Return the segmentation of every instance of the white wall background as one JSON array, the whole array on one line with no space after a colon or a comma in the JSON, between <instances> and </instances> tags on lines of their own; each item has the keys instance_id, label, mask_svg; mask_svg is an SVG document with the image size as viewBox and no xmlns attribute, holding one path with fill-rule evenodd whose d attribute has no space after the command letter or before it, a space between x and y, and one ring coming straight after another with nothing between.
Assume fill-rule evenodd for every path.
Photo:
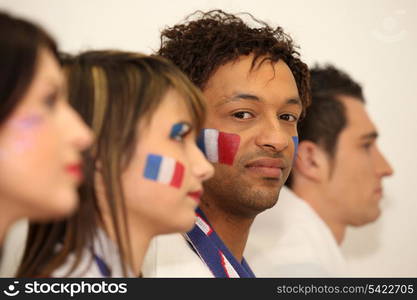
<instances>
[{"instance_id":1,"label":"white wall background","mask_svg":"<svg viewBox=\"0 0 417 300\"><path fill-rule=\"evenodd\" d=\"M54 34L64 51L73 52L86 49L113 48L150 53L159 46L159 32L167 25L173 25L195 10L203 10L219 8L232 12L247 12L274 25L280 25L289 32L300 46L302 55L308 64L319 62L331 62L345 70L364 85L369 113L381 131L380 145L395 170L395 175L385 181L386 196L383 202L384 213L378 221L370 225L350 230L343 247L353 272L357 276L417 276L417 197L414 189L417 167L417 124L416 120L417 107L417 0L336 0L259 0L255 1L219 0L178 0L174 1L106 0L0 0L0 8L36 20Z\"/></svg>"}]
</instances>

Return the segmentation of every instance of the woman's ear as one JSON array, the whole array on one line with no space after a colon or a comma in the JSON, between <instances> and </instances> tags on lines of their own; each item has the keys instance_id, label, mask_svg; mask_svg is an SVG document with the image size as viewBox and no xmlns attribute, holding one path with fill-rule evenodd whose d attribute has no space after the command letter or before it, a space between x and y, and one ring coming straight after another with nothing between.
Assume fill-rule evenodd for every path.
<instances>
[{"instance_id":1,"label":"woman's ear","mask_svg":"<svg viewBox=\"0 0 417 300\"><path fill-rule=\"evenodd\" d=\"M328 167L329 165L328 158L322 147L308 140L304 140L299 143L298 148L297 156L294 163L293 172L297 176L301 176L311 181L320 182L325 178L327 178Z\"/></svg>"}]
</instances>

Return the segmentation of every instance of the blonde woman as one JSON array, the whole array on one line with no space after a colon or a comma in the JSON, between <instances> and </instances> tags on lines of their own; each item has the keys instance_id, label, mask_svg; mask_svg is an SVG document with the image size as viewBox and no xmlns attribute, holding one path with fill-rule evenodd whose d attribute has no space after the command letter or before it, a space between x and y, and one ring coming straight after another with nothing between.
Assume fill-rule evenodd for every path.
<instances>
[{"instance_id":1,"label":"blonde woman","mask_svg":"<svg viewBox=\"0 0 417 300\"><path fill-rule=\"evenodd\" d=\"M86 164L87 179L80 192L82 201L79 213L66 222L47 225L32 225L29 234L28 247L18 275L27 277L34 276L118 277L123 276L140 276L142 261L151 240L156 235L190 230L194 226L196 208L202 193L202 182L213 175L213 168L197 147L196 138L205 118L205 107L201 93L177 68L163 58L124 52L95 51L82 54L75 58L64 59L64 67L68 76L71 103L93 129L97 137Z\"/></svg>"}]
</instances>

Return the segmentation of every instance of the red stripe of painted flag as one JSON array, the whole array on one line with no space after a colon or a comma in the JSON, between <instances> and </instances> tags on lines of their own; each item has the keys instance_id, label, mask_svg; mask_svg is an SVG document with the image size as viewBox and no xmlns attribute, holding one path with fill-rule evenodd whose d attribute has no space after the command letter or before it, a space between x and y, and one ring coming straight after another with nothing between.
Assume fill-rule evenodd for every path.
<instances>
[{"instance_id":1,"label":"red stripe of painted flag","mask_svg":"<svg viewBox=\"0 0 417 300\"><path fill-rule=\"evenodd\" d=\"M240 136L236 134L227 133L223 132L219 132L218 143L218 155L219 163L225 163L223 164L233 165L233 163L234 159L239 147L240 141Z\"/></svg>"},{"instance_id":2,"label":"red stripe of painted flag","mask_svg":"<svg viewBox=\"0 0 417 300\"><path fill-rule=\"evenodd\" d=\"M174 186L175 187L180 188L180 187L182 183L184 172L184 167L181 163L177 162L176 161L175 168L170 185Z\"/></svg>"}]
</instances>

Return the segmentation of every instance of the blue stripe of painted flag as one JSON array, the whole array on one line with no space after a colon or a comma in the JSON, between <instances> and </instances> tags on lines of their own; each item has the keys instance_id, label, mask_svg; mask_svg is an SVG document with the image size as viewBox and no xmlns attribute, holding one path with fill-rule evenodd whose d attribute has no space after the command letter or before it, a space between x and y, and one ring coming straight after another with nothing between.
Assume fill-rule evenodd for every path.
<instances>
[{"instance_id":1,"label":"blue stripe of painted flag","mask_svg":"<svg viewBox=\"0 0 417 300\"><path fill-rule=\"evenodd\" d=\"M179 123L175 124L172 128L170 135L171 138L173 138L177 137L182 130L184 125L183 123Z\"/></svg>"},{"instance_id":2,"label":"blue stripe of painted flag","mask_svg":"<svg viewBox=\"0 0 417 300\"><path fill-rule=\"evenodd\" d=\"M292 136L292 138L294 145L294 158L296 157L298 149L298 145L299 141L298 136Z\"/></svg>"},{"instance_id":3,"label":"blue stripe of painted flag","mask_svg":"<svg viewBox=\"0 0 417 300\"><path fill-rule=\"evenodd\" d=\"M144 173L144 177L149 179L156 180L157 180L161 163L162 161L162 157L158 155L150 154L149 153L147 160L145 169Z\"/></svg>"},{"instance_id":4,"label":"blue stripe of painted flag","mask_svg":"<svg viewBox=\"0 0 417 300\"><path fill-rule=\"evenodd\" d=\"M197 145L204 154L206 155L205 142L205 130L203 130L205 129L201 130L199 135L197 139Z\"/></svg>"}]
</instances>

